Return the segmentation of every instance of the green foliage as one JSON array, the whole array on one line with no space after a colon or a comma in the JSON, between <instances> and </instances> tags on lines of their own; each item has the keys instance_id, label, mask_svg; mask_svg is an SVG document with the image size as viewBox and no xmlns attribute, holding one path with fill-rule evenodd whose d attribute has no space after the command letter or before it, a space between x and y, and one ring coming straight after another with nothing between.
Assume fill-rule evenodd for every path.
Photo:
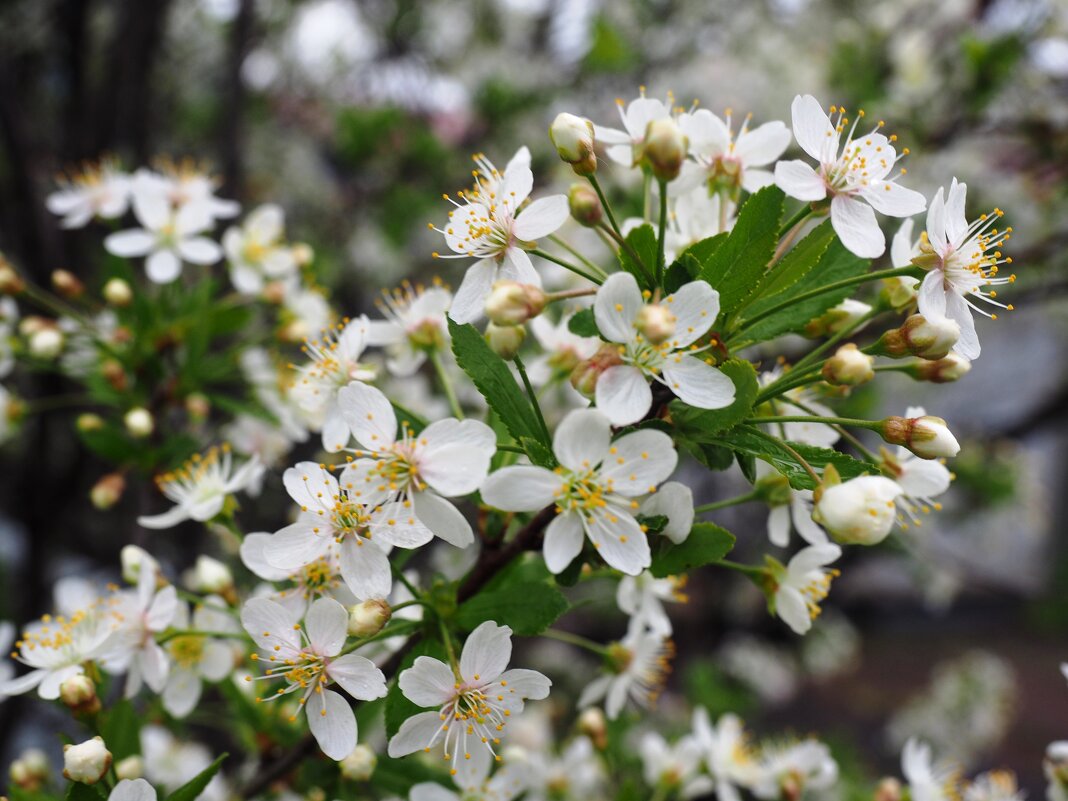
<instances>
[{"instance_id":1,"label":"green foliage","mask_svg":"<svg viewBox=\"0 0 1068 801\"><path fill-rule=\"evenodd\" d=\"M769 297L787 290L803 278L814 268L836 236L831 221L827 219L815 228L798 243L776 264L771 267L757 284L752 296L754 300L764 297Z\"/></svg>"},{"instance_id":2,"label":"green foliage","mask_svg":"<svg viewBox=\"0 0 1068 801\"><path fill-rule=\"evenodd\" d=\"M188 782L166 797L163 801L194 801L204 790L213 777L217 774L228 754L223 753L209 766Z\"/></svg>"},{"instance_id":3,"label":"green foliage","mask_svg":"<svg viewBox=\"0 0 1068 801\"><path fill-rule=\"evenodd\" d=\"M587 337L600 337L600 333L596 321L593 308L586 308L575 313L568 321L568 328L570 332L578 336Z\"/></svg>"},{"instance_id":4,"label":"green foliage","mask_svg":"<svg viewBox=\"0 0 1068 801\"><path fill-rule=\"evenodd\" d=\"M123 699L107 709L103 722L100 727L100 733L116 762L141 752L139 736L140 719L129 700Z\"/></svg>"},{"instance_id":5,"label":"green foliage","mask_svg":"<svg viewBox=\"0 0 1068 801\"><path fill-rule=\"evenodd\" d=\"M89 785L79 782L72 782L68 785L65 797L66 801L100 801L106 797L99 785Z\"/></svg>"},{"instance_id":6,"label":"green foliage","mask_svg":"<svg viewBox=\"0 0 1068 801\"><path fill-rule=\"evenodd\" d=\"M651 224L646 223L635 228L625 237L625 241L630 245L630 249L620 248L618 252L619 261L623 270L632 274L642 289L651 289L652 272L655 268L658 257L658 248L656 234ZM639 264L631 254L631 249L640 260Z\"/></svg>"},{"instance_id":7,"label":"green foliage","mask_svg":"<svg viewBox=\"0 0 1068 801\"><path fill-rule=\"evenodd\" d=\"M687 666L683 677L687 699L695 706L705 707L713 721L725 713L745 714L756 706L756 699L753 694L727 676L710 660L694 661Z\"/></svg>"},{"instance_id":8,"label":"green foliage","mask_svg":"<svg viewBox=\"0 0 1068 801\"><path fill-rule=\"evenodd\" d=\"M554 586L546 581L528 582L524 581L479 593L459 606L455 620L461 630L470 631L486 620L494 620L500 625L508 625L518 636L533 636L541 633L567 611L569 605L562 593Z\"/></svg>"},{"instance_id":9,"label":"green foliage","mask_svg":"<svg viewBox=\"0 0 1068 801\"><path fill-rule=\"evenodd\" d=\"M389 685L385 702L384 720L387 738L395 735L404 721L424 710L406 698L400 689L398 681L394 678ZM427 656L446 661L446 652L443 644L438 640L423 638L404 657L395 675L399 677L402 672L411 667L419 656Z\"/></svg>"},{"instance_id":10,"label":"green foliage","mask_svg":"<svg viewBox=\"0 0 1068 801\"><path fill-rule=\"evenodd\" d=\"M687 539L681 543L675 544L664 538L661 547L653 557L650 571L657 579L673 575L679 575L693 569L722 559L732 550L736 540L734 536L724 529L714 524L706 522L699 522L694 524Z\"/></svg>"},{"instance_id":11,"label":"green foliage","mask_svg":"<svg viewBox=\"0 0 1068 801\"><path fill-rule=\"evenodd\" d=\"M673 424L680 437L696 442L705 442L713 435L729 429L750 415L759 389L759 385L754 367L748 360L733 359L719 365L719 369L731 379L735 386L735 401L723 409L706 410L694 408L679 400L672 401L669 406Z\"/></svg>"},{"instance_id":12,"label":"green foliage","mask_svg":"<svg viewBox=\"0 0 1068 801\"><path fill-rule=\"evenodd\" d=\"M391 758L383 753L379 755L370 783L385 795L392 796L408 797L409 792L415 784L426 782L438 782L449 789L455 785L445 771L435 770L425 762L412 758ZM359 799L367 796L357 795L340 796Z\"/></svg>"},{"instance_id":13,"label":"green foliage","mask_svg":"<svg viewBox=\"0 0 1068 801\"><path fill-rule=\"evenodd\" d=\"M583 65L583 73L621 73L633 67L637 55L633 48L604 16L598 16L594 24L592 45L585 57Z\"/></svg>"},{"instance_id":14,"label":"green foliage","mask_svg":"<svg viewBox=\"0 0 1068 801\"><path fill-rule=\"evenodd\" d=\"M728 234L724 232L702 240L690 246L666 269L664 279L664 287L666 292L675 292L684 284L700 278L703 266L727 238Z\"/></svg>"}]
</instances>

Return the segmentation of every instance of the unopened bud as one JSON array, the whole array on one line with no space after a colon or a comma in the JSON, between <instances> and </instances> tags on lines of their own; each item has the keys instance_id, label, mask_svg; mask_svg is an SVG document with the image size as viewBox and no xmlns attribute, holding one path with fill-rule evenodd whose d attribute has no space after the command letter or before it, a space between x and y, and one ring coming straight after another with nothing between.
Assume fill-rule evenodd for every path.
<instances>
[{"instance_id":1,"label":"unopened bud","mask_svg":"<svg viewBox=\"0 0 1068 801\"><path fill-rule=\"evenodd\" d=\"M74 274L66 270L55 270L51 276L51 281L54 289L61 295L69 299L75 299L84 294L85 287L82 281L77 278Z\"/></svg>"},{"instance_id":2,"label":"unopened bud","mask_svg":"<svg viewBox=\"0 0 1068 801\"><path fill-rule=\"evenodd\" d=\"M185 398L185 408L190 417L196 422L200 422L206 420L211 410L211 403L207 396L202 393L192 393Z\"/></svg>"},{"instance_id":3,"label":"unopened bud","mask_svg":"<svg viewBox=\"0 0 1068 801\"><path fill-rule=\"evenodd\" d=\"M31 354L37 358L50 360L55 358L62 352L65 340L63 334L58 327L48 326L35 331L29 337L28 347Z\"/></svg>"},{"instance_id":4,"label":"unopened bud","mask_svg":"<svg viewBox=\"0 0 1068 801\"><path fill-rule=\"evenodd\" d=\"M880 296L885 305L897 310L903 309L915 301L920 280L907 276L897 276L883 280L883 285Z\"/></svg>"},{"instance_id":5,"label":"unopened bud","mask_svg":"<svg viewBox=\"0 0 1068 801\"><path fill-rule=\"evenodd\" d=\"M111 473L104 476L96 482L90 492L90 499L94 507L100 510L107 510L114 506L122 497L125 487L125 479L121 473Z\"/></svg>"},{"instance_id":6,"label":"unopened bud","mask_svg":"<svg viewBox=\"0 0 1068 801\"><path fill-rule=\"evenodd\" d=\"M158 575L160 570L159 563L148 552L136 545L126 545L121 549L120 554L121 571L123 580L132 585L137 585L141 574L141 570L146 568L151 570Z\"/></svg>"},{"instance_id":7,"label":"unopened bud","mask_svg":"<svg viewBox=\"0 0 1068 801\"><path fill-rule=\"evenodd\" d=\"M936 361L920 361L906 365L906 373L915 379L935 383L948 383L957 381L969 372L971 368L971 361L955 353L950 353L945 357Z\"/></svg>"},{"instance_id":8,"label":"unopened bud","mask_svg":"<svg viewBox=\"0 0 1068 801\"><path fill-rule=\"evenodd\" d=\"M672 181L678 176L688 148L688 141L674 120L667 118L652 120L646 128L642 153L644 161L648 164L654 176L661 181Z\"/></svg>"},{"instance_id":9,"label":"unopened bud","mask_svg":"<svg viewBox=\"0 0 1068 801\"><path fill-rule=\"evenodd\" d=\"M805 325L804 332L807 337L816 338L832 335L844 329L855 325L873 309L870 305L853 299L847 299Z\"/></svg>"},{"instance_id":10,"label":"unopened bud","mask_svg":"<svg viewBox=\"0 0 1068 801\"><path fill-rule=\"evenodd\" d=\"M500 326L514 326L521 325L542 312L549 298L539 287L510 280L502 280L494 283L485 303L485 315L494 323Z\"/></svg>"},{"instance_id":11,"label":"unopened bud","mask_svg":"<svg viewBox=\"0 0 1068 801\"><path fill-rule=\"evenodd\" d=\"M87 675L79 674L66 679L60 686L60 697L63 703L75 713L94 713L100 709L100 703L97 693L95 684Z\"/></svg>"},{"instance_id":12,"label":"unopened bud","mask_svg":"<svg viewBox=\"0 0 1068 801\"><path fill-rule=\"evenodd\" d=\"M144 773L144 763L143 758L139 755L133 755L119 761L115 766L115 771L116 775L119 780L135 780L143 777Z\"/></svg>"},{"instance_id":13,"label":"unopened bud","mask_svg":"<svg viewBox=\"0 0 1068 801\"><path fill-rule=\"evenodd\" d=\"M578 363L573 369L570 376L570 381L573 387L581 394L592 399L595 395L597 381L604 372L611 367L622 364L622 360L619 346L607 342L599 348L591 357Z\"/></svg>"},{"instance_id":14,"label":"unopened bud","mask_svg":"<svg viewBox=\"0 0 1068 801\"><path fill-rule=\"evenodd\" d=\"M343 777L350 780L364 782L370 780L377 765L377 758L375 752L368 746L364 744L358 744L350 754L339 762L339 768Z\"/></svg>"},{"instance_id":15,"label":"unopened bud","mask_svg":"<svg viewBox=\"0 0 1068 801\"><path fill-rule=\"evenodd\" d=\"M930 360L937 360L946 356L957 342L960 336L960 327L956 322L948 318L939 318L929 319L918 313L907 318L899 328L886 332L871 349L872 353L898 358L911 355Z\"/></svg>"},{"instance_id":16,"label":"unopened bud","mask_svg":"<svg viewBox=\"0 0 1068 801\"><path fill-rule=\"evenodd\" d=\"M64 765L63 776L69 780L86 784L94 784L100 780L110 768L112 763L112 754L108 751L102 738L97 736L76 745L64 744Z\"/></svg>"},{"instance_id":17,"label":"unopened bud","mask_svg":"<svg viewBox=\"0 0 1068 801\"><path fill-rule=\"evenodd\" d=\"M7 295L16 295L22 292L25 288L25 283L24 281L6 259L0 256L0 294Z\"/></svg>"},{"instance_id":18,"label":"unopened bud","mask_svg":"<svg viewBox=\"0 0 1068 801\"><path fill-rule=\"evenodd\" d=\"M12 784L26 790L39 790L50 778L50 765L46 754L39 749L31 748L22 752L19 757L9 765L9 777Z\"/></svg>"},{"instance_id":19,"label":"unopened bud","mask_svg":"<svg viewBox=\"0 0 1068 801\"><path fill-rule=\"evenodd\" d=\"M861 352L854 343L849 343L840 347L832 357L826 361L821 372L824 379L829 383L836 385L855 386L868 381L874 378L873 357Z\"/></svg>"},{"instance_id":20,"label":"unopened bud","mask_svg":"<svg viewBox=\"0 0 1068 801\"><path fill-rule=\"evenodd\" d=\"M792 495L789 479L776 471L771 471L757 479L753 486L758 498L770 506L782 506L790 503Z\"/></svg>"},{"instance_id":21,"label":"unopened bud","mask_svg":"<svg viewBox=\"0 0 1068 801\"><path fill-rule=\"evenodd\" d=\"M83 433L87 433L100 430L105 426L104 420L98 415L94 413L84 413L79 415L76 421L76 426L79 431Z\"/></svg>"},{"instance_id":22,"label":"unopened bud","mask_svg":"<svg viewBox=\"0 0 1068 801\"><path fill-rule=\"evenodd\" d=\"M288 292L288 289L285 283L281 281L272 281L265 284L261 295L265 302L275 305L281 305L284 301Z\"/></svg>"},{"instance_id":23,"label":"unopened bud","mask_svg":"<svg viewBox=\"0 0 1068 801\"><path fill-rule=\"evenodd\" d=\"M280 328L278 332L279 339L284 342L297 343L302 342L308 338L311 332L306 324L300 320L293 320Z\"/></svg>"},{"instance_id":24,"label":"unopened bud","mask_svg":"<svg viewBox=\"0 0 1068 801\"><path fill-rule=\"evenodd\" d=\"M580 714L577 723L578 730L590 739L595 748L603 751L607 746L607 725L605 716L601 709L596 707L589 707Z\"/></svg>"},{"instance_id":25,"label":"unopened bud","mask_svg":"<svg viewBox=\"0 0 1068 801\"><path fill-rule=\"evenodd\" d=\"M126 371L121 362L115 359L106 359L101 364L100 369L102 377L107 381L110 386L118 392L124 391L128 385L128 379Z\"/></svg>"},{"instance_id":26,"label":"unopened bud","mask_svg":"<svg viewBox=\"0 0 1068 801\"><path fill-rule=\"evenodd\" d=\"M510 360L516 356L525 338L526 332L522 326L510 325L500 325L490 322L487 326L485 333L485 338L491 349L495 353L503 359Z\"/></svg>"},{"instance_id":27,"label":"unopened bud","mask_svg":"<svg viewBox=\"0 0 1068 801\"><path fill-rule=\"evenodd\" d=\"M569 113L559 113L549 128L549 135L561 159L571 165L576 174L584 176L596 172L596 157L594 149L594 126L589 120Z\"/></svg>"},{"instance_id":28,"label":"unopened bud","mask_svg":"<svg viewBox=\"0 0 1068 801\"><path fill-rule=\"evenodd\" d=\"M930 415L916 418L888 417L882 421L880 432L887 443L903 446L919 457L927 459L947 458L956 456L959 452L960 446L946 424L944 419Z\"/></svg>"},{"instance_id":29,"label":"unopened bud","mask_svg":"<svg viewBox=\"0 0 1068 801\"><path fill-rule=\"evenodd\" d=\"M222 562L206 555L200 555L197 559L193 568L185 574L185 583L192 591L203 594L212 594L226 597L233 594L234 580L230 569Z\"/></svg>"},{"instance_id":30,"label":"unopened bud","mask_svg":"<svg viewBox=\"0 0 1068 801\"><path fill-rule=\"evenodd\" d=\"M590 186L583 184L573 184L569 190L568 194L569 210L572 217L583 226L594 227L602 221L604 214L603 206L597 194Z\"/></svg>"},{"instance_id":31,"label":"unopened bud","mask_svg":"<svg viewBox=\"0 0 1068 801\"><path fill-rule=\"evenodd\" d=\"M902 787L900 782L896 779L892 777L886 777L881 780L877 786L874 792L872 801L901 801L902 795Z\"/></svg>"},{"instance_id":32,"label":"unopened bud","mask_svg":"<svg viewBox=\"0 0 1068 801\"><path fill-rule=\"evenodd\" d=\"M133 301L133 292L129 283L122 279L116 278L112 278L105 283L102 292L104 298L107 303L116 307L126 307Z\"/></svg>"},{"instance_id":33,"label":"unopened bud","mask_svg":"<svg viewBox=\"0 0 1068 801\"><path fill-rule=\"evenodd\" d=\"M127 412L124 417L124 423L128 432L133 436L137 438L145 438L152 434L154 427L154 418L150 412L142 407L137 407Z\"/></svg>"},{"instance_id":34,"label":"unopened bud","mask_svg":"<svg viewBox=\"0 0 1068 801\"><path fill-rule=\"evenodd\" d=\"M309 265L313 260L314 256L314 252L311 246L306 243L296 243L291 246L291 253L298 266L303 267Z\"/></svg>"},{"instance_id":35,"label":"unopened bud","mask_svg":"<svg viewBox=\"0 0 1068 801\"><path fill-rule=\"evenodd\" d=\"M392 611L388 602L381 599L371 599L349 607L348 633L353 636L364 638L373 636L382 630L392 617Z\"/></svg>"},{"instance_id":36,"label":"unopened bud","mask_svg":"<svg viewBox=\"0 0 1068 801\"><path fill-rule=\"evenodd\" d=\"M819 523L839 541L847 544L874 545L884 540L889 533L896 518L895 500L903 491L897 483L886 477L866 475L841 483L832 465L825 469L825 482L814 492L815 502L813 519Z\"/></svg>"},{"instance_id":37,"label":"unopened bud","mask_svg":"<svg viewBox=\"0 0 1068 801\"><path fill-rule=\"evenodd\" d=\"M638 331L646 340L655 345L663 342L675 335L677 318L670 310L660 304L647 304L642 307L635 322Z\"/></svg>"}]
</instances>

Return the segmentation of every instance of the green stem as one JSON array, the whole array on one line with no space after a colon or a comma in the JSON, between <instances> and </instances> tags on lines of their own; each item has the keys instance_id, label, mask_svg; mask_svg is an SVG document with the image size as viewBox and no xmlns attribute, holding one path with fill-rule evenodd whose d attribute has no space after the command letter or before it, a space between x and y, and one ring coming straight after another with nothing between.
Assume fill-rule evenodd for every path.
<instances>
[{"instance_id":1,"label":"green stem","mask_svg":"<svg viewBox=\"0 0 1068 801\"><path fill-rule=\"evenodd\" d=\"M731 560L722 559L715 562L714 564L740 572L750 576L762 576L765 572L763 568L744 564L731 561Z\"/></svg>"},{"instance_id":2,"label":"green stem","mask_svg":"<svg viewBox=\"0 0 1068 801\"><path fill-rule=\"evenodd\" d=\"M553 442L547 426L535 391L530 381L523 363L517 353L513 359L513 361L519 373L535 413L536 418L544 438L544 443L548 445Z\"/></svg>"},{"instance_id":3,"label":"green stem","mask_svg":"<svg viewBox=\"0 0 1068 801\"><path fill-rule=\"evenodd\" d=\"M403 570L399 569L396 565L391 564L393 574L405 587L414 598L418 599L420 594L418 590L404 574Z\"/></svg>"},{"instance_id":4,"label":"green stem","mask_svg":"<svg viewBox=\"0 0 1068 801\"><path fill-rule=\"evenodd\" d=\"M603 656L607 656L609 652L608 648L585 637L573 633L555 629L548 629L542 633L542 636L580 647Z\"/></svg>"},{"instance_id":5,"label":"green stem","mask_svg":"<svg viewBox=\"0 0 1068 801\"><path fill-rule=\"evenodd\" d=\"M840 435L854 446L865 458L874 463L878 463L878 459L875 454L866 448L860 440L843 427L834 423L832 426ZM813 410L800 400L792 399L791 404L810 414L816 414Z\"/></svg>"},{"instance_id":6,"label":"green stem","mask_svg":"<svg viewBox=\"0 0 1068 801\"><path fill-rule=\"evenodd\" d=\"M651 185L652 177L650 173L646 171L643 174L643 220L649 221L651 216Z\"/></svg>"},{"instance_id":7,"label":"green stem","mask_svg":"<svg viewBox=\"0 0 1068 801\"><path fill-rule=\"evenodd\" d=\"M459 674L459 664L456 657L455 651L450 634L443 618L438 618L439 627L448 656L450 666L451 666L458 676Z\"/></svg>"},{"instance_id":8,"label":"green stem","mask_svg":"<svg viewBox=\"0 0 1068 801\"><path fill-rule=\"evenodd\" d=\"M851 325L844 326L825 341L797 361L794 365L795 370L806 367L814 362L820 354L825 352L831 347L856 331L880 313L878 309L873 309L856 319Z\"/></svg>"},{"instance_id":9,"label":"green stem","mask_svg":"<svg viewBox=\"0 0 1068 801\"><path fill-rule=\"evenodd\" d=\"M802 467L809 475L817 485L821 483L821 478L807 461L791 446L785 440L774 436L758 428L755 432L763 438L774 443L789 453ZM751 418L745 422L785 422L798 421L785 416L779 417ZM814 417L816 418L805 418L805 420L826 420L830 418Z\"/></svg>"},{"instance_id":10,"label":"green stem","mask_svg":"<svg viewBox=\"0 0 1068 801\"><path fill-rule=\"evenodd\" d=\"M811 205L806 203L798 212L783 225L779 232L778 237L780 239L793 229L797 225L807 218L812 213L812 209Z\"/></svg>"},{"instance_id":11,"label":"green stem","mask_svg":"<svg viewBox=\"0 0 1068 801\"><path fill-rule=\"evenodd\" d=\"M500 451L525 455L526 451L519 446L507 444L497 444L497 450Z\"/></svg>"},{"instance_id":12,"label":"green stem","mask_svg":"<svg viewBox=\"0 0 1068 801\"><path fill-rule=\"evenodd\" d=\"M166 633L157 640L157 643L161 645L172 639L179 637L192 636L208 637L228 639L242 639L250 642L252 641L248 634L244 632L234 632L212 631L189 629L171 630Z\"/></svg>"},{"instance_id":13,"label":"green stem","mask_svg":"<svg viewBox=\"0 0 1068 801\"><path fill-rule=\"evenodd\" d=\"M659 182L660 207L658 241L658 251L656 269L656 285L662 287L663 283L665 262L665 236L667 224L668 208L668 202L667 181L661 180Z\"/></svg>"},{"instance_id":14,"label":"green stem","mask_svg":"<svg viewBox=\"0 0 1068 801\"><path fill-rule=\"evenodd\" d=\"M569 253L576 258L593 273L602 277L607 277L603 269L586 257L579 251L561 238L555 235L550 235L548 239L563 248Z\"/></svg>"},{"instance_id":15,"label":"green stem","mask_svg":"<svg viewBox=\"0 0 1068 801\"><path fill-rule=\"evenodd\" d=\"M694 507L695 514L700 514L740 504L759 499L760 493L756 491L752 491L743 495Z\"/></svg>"},{"instance_id":16,"label":"green stem","mask_svg":"<svg viewBox=\"0 0 1068 801\"><path fill-rule=\"evenodd\" d=\"M195 594L176 587L176 594L181 598L195 605L216 611L222 612L235 617L238 615L237 611L229 607L208 603L201 597Z\"/></svg>"},{"instance_id":17,"label":"green stem","mask_svg":"<svg viewBox=\"0 0 1068 801\"><path fill-rule=\"evenodd\" d=\"M554 263L598 285L603 284L603 279L595 276L589 273L573 264L539 249L533 249L530 253Z\"/></svg>"},{"instance_id":18,"label":"green stem","mask_svg":"<svg viewBox=\"0 0 1068 801\"><path fill-rule=\"evenodd\" d=\"M745 422L756 424L784 423L795 422L807 422L839 425L857 427L875 431L879 430L881 423L877 421L873 421L855 418L831 417L826 417L815 415L786 415L784 416L772 416L748 418Z\"/></svg>"},{"instance_id":19,"label":"green stem","mask_svg":"<svg viewBox=\"0 0 1068 801\"><path fill-rule=\"evenodd\" d=\"M621 249L625 250L630 257L639 267L642 271L643 275L649 283L654 283L654 275L629 243L623 238L610 229L604 227L602 222L601 229L614 239Z\"/></svg>"},{"instance_id":20,"label":"green stem","mask_svg":"<svg viewBox=\"0 0 1068 801\"><path fill-rule=\"evenodd\" d=\"M457 397L451 381L446 370L439 353L436 350L430 353L430 358L453 415L457 419L464 419L464 414Z\"/></svg>"},{"instance_id":21,"label":"green stem","mask_svg":"<svg viewBox=\"0 0 1068 801\"><path fill-rule=\"evenodd\" d=\"M620 238L622 238L621 232L611 207L603 191L595 174L591 173L587 177L597 195L613 229Z\"/></svg>"}]
</instances>

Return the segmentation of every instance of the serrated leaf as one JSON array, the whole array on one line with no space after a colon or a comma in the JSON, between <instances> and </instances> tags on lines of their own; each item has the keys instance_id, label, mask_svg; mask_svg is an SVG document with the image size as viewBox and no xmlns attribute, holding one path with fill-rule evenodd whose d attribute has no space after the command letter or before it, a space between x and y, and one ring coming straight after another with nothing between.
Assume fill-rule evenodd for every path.
<instances>
[{"instance_id":1,"label":"serrated leaf","mask_svg":"<svg viewBox=\"0 0 1068 801\"><path fill-rule=\"evenodd\" d=\"M782 191L774 186L768 186L751 195L742 206L735 224L726 239L703 265L701 277L720 293L721 320L729 322L743 306L745 301L765 272L775 250L785 197Z\"/></svg>"},{"instance_id":2,"label":"serrated leaf","mask_svg":"<svg viewBox=\"0 0 1068 801\"><path fill-rule=\"evenodd\" d=\"M568 321L568 330L575 335L585 337L600 337L600 333L596 323L594 311L592 308L586 308L575 313Z\"/></svg>"},{"instance_id":3,"label":"serrated leaf","mask_svg":"<svg viewBox=\"0 0 1068 801\"><path fill-rule=\"evenodd\" d=\"M201 794L220 769L223 761L227 758L229 754L223 753L204 770L188 782L166 797L163 801L195 801Z\"/></svg>"},{"instance_id":4,"label":"serrated leaf","mask_svg":"<svg viewBox=\"0 0 1068 801\"><path fill-rule=\"evenodd\" d=\"M618 255L622 269L633 274L642 289L651 289L652 272L655 268L658 257L656 234L651 224L645 223L632 230L625 238L630 247L641 260L641 264L636 262L627 248L620 248Z\"/></svg>"},{"instance_id":5,"label":"serrated leaf","mask_svg":"<svg viewBox=\"0 0 1068 801\"><path fill-rule=\"evenodd\" d=\"M529 401L504 361L491 350L480 333L470 324L459 325L450 318L448 322L453 351L459 365L471 379L488 404L499 417L514 439L520 443L525 437L541 442L548 448L551 444L545 441Z\"/></svg>"},{"instance_id":6,"label":"serrated leaf","mask_svg":"<svg viewBox=\"0 0 1068 801\"><path fill-rule=\"evenodd\" d=\"M786 290L803 278L815 267L835 237L831 221L827 219L808 234L775 265L767 271L754 290L752 297L755 300L765 296L770 296Z\"/></svg>"},{"instance_id":7,"label":"serrated leaf","mask_svg":"<svg viewBox=\"0 0 1068 801\"><path fill-rule=\"evenodd\" d=\"M697 242L685 249L665 271L664 284L665 291L669 293L675 292L684 284L700 278L704 263L708 261L727 238L727 233L724 232Z\"/></svg>"},{"instance_id":8,"label":"serrated leaf","mask_svg":"<svg viewBox=\"0 0 1068 801\"><path fill-rule=\"evenodd\" d=\"M650 571L657 578L679 575L695 568L723 559L734 547L735 537L723 528L709 522L700 522L695 524L686 540L676 545L665 539L666 545L653 557Z\"/></svg>"},{"instance_id":9,"label":"serrated leaf","mask_svg":"<svg viewBox=\"0 0 1068 801\"><path fill-rule=\"evenodd\" d=\"M569 604L560 591L547 582L519 582L487 592L483 591L461 604L456 614L456 623L462 630L471 631L486 620L492 620L501 625L508 625L518 636L533 636L541 633L567 611Z\"/></svg>"},{"instance_id":10,"label":"serrated leaf","mask_svg":"<svg viewBox=\"0 0 1068 801\"><path fill-rule=\"evenodd\" d=\"M672 401L669 406L673 424L677 431L683 438L701 442L705 441L710 437L739 423L751 414L754 402L759 390L759 385L754 366L747 360L731 359L717 367L730 378L735 387L735 400L726 408L709 410L695 408L679 400Z\"/></svg>"},{"instance_id":11,"label":"serrated leaf","mask_svg":"<svg viewBox=\"0 0 1068 801\"><path fill-rule=\"evenodd\" d=\"M557 466L557 461L552 450L537 440L527 437L523 437L519 442L520 447L522 447L533 464L551 469Z\"/></svg>"},{"instance_id":12,"label":"serrated leaf","mask_svg":"<svg viewBox=\"0 0 1068 801\"><path fill-rule=\"evenodd\" d=\"M734 461L734 454L729 449L719 446L682 439L678 443L683 448L701 464L712 470L721 471L728 469Z\"/></svg>"},{"instance_id":13,"label":"serrated leaf","mask_svg":"<svg viewBox=\"0 0 1068 801\"><path fill-rule=\"evenodd\" d=\"M384 719L387 737L393 737L406 719L425 710L406 698L400 688L398 682L395 678L388 687L385 703ZM404 657L397 671L396 676L410 667L419 656L429 656L445 661L446 655L444 645L438 640L423 638Z\"/></svg>"}]
</instances>

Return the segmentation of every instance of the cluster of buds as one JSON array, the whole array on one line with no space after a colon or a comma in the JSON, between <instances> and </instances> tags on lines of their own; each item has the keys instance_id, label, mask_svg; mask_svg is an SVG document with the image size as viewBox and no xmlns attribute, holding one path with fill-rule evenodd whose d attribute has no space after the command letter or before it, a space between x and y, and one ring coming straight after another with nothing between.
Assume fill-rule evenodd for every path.
<instances>
[{"instance_id":1,"label":"cluster of buds","mask_svg":"<svg viewBox=\"0 0 1068 801\"><path fill-rule=\"evenodd\" d=\"M919 457L926 459L948 458L956 456L960 448L956 439L942 418L926 415L915 418L889 417L881 421L879 431L886 442L903 446Z\"/></svg>"},{"instance_id":2,"label":"cluster of buds","mask_svg":"<svg viewBox=\"0 0 1068 801\"><path fill-rule=\"evenodd\" d=\"M594 124L587 119L568 113L559 113L550 126L549 135L561 159L570 165L577 175L584 176L593 174L596 170L596 156L594 142Z\"/></svg>"},{"instance_id":3,"label":"cluster of buds","mask_svg":"<svg viewBox=\"0 0 1068 801\"><path fill-rule=\"evenodd\" d=\"M50 775L50 769L48 759L45 753L38 749L34 748L26 750L15 760L9 765L9 777L12 785L28 791L37 791L48 782Z\"/></svg>"},{"instance_id":4,"label":"cluster of buds","mask_svg":"<svg viewBox=\"0 0 1068 801\"><path fill-rule=\"evenodd\" d=\"M914 314L907 318L899 328L888 331L868 350L873 354L899 358L911 355L927 360L938 360L947 356L960 337L960 327L956 322L948 318L943 318L930 320L919 314Z\"/></svg>"}]
</instances>

